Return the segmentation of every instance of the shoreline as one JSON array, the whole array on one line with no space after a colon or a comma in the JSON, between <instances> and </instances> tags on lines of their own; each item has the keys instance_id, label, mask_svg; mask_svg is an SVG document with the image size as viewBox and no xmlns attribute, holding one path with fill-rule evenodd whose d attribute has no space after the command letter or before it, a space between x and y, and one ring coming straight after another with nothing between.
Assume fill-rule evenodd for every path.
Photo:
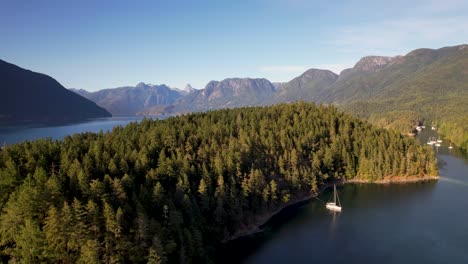
<instances>
[{"instance_id":1,"label":"shoreline","mask_svg":"<svg viewBox=\"0 0 468 264\"><path fill-rule=\"evenodd\" d=\"M397 176L391 177L384 177L384 179L379 180L375 181L360 179L342 180L327 184L321 187L317 192L313 193L309 193L304 196L299 197L281 206L277 209L271 212L259 217L255 222L255 224L249 225L245 227L240 231L232 236L223 240L220 244L225 244L235 240L245 238L254 235L263 231L261 227L265 225L271 218L278 214L282 211L287 208L310 200L315 197L316 197L326 189L336 184L340 185L357 183L362 184L398 184L417 183L422 182L435 181L439 180L440 176L432 176L427 175L420 177L416 176L402 177Z\"/></svg>"},{"instance_id":2,"label":"shoreline","mask_svg":"<svg viewBox=\"0 0 468 264\"><path fill-rule=\"evenodd\" d=\"M233 235L229 237L222 240L220 244L223 244L242 238L248 237L263 231L261 227L267 223L271 218L279 213L283 210L291 206L297 205L302 202L305 202L315 197L324 190L327 188L324 188L316 193L309 193L307 196L299 197L281 206L277 209L271 212L265 213L264 215L260 216L256 220L254 224L251 224L244 227L240 231Z\"/></svg>"},{"instance_id":3,"label":"shoreline","mask_svg":"<svg viewBox=\"0 0 468 264\"><path fill-rule=\"evenodd\" d=\"M362 179L353 179L345 181L344 183L360 183L373 184L371 183L378 184L398 184L413 183L430 181L437 180L441 177L439 176L432 176L427 175L420 177L416 176L402 177L397 176L391 177L384 177L383 179L375 181L366 180Z\"/></svg>"}]
</instances>

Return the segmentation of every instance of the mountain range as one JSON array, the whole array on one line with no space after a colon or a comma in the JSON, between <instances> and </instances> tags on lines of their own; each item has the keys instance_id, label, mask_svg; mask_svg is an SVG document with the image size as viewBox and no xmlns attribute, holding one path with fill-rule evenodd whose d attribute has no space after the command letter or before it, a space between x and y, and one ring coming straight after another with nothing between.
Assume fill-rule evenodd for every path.
<instances>
[{"instance_id":1,"label":"mountain range","mask_svg":"<svg viewBox=\"0 0 468 264\"><path fill-rule=\"evenodd\" d=\"M220 81L211 81L201 90L194 89L182 90L172 89L164 85L150 86L142 84L137 86L103 90L91 93L83 91L75 91L110 111L114 115L150 115L177 114L215 109L259 105L265 105L302 100L335 105L344 110L365 118L383 127L393 128L405 133L410 132L419 121L431 122L440 127L439 131L464 148L468 148L468 44L438 49L417 49L403 56L388 57L380 56L368 56L361 59L351 68L343 70L339 75L327 70L310 69L287 83L272 83L265 79L239 78L231 78Z\"/></svg>"},{"instance_id":2,"label":"mountain range","mask_svg":"<svg viewBox=\"0 0 468 264\"><path fill-rule=\"evenodd\" d=\"M321 93L317 98L320 102L336 104L344 110L355 114L383 127L394 128L403 132L409 131L419 121L425 121L426 125L435 124L438 128L439 132L452 140L458 145L466 149L468 148L468 44L438 49L420 49L412 51L406 55L387 59L386 63L377 67L366 68L354 67L345 76L330 87L327 93Z\"/></svg>"},{"instance_id":3,"label":"mountain range","mask_svg":"<svg viewBox=\"0 0 468 264\"><path fill-rule=\"evenodd\" d=\"M10 63L0 60L0 87L1 91L0 104L0 124L11 124L29 122L66 122L94 118L111 116L111 114L91 101L68 90L51 77L43 74L30 71L19 67Z\"/></svg>"},{"instance_id":4,"label":"mountain range","mask_svg":"<svg viewBox=\"0 0 468 264\"><path fill-rule=\"evenodd\" d=\"M129 86L112 89L105 89L95 92L91 92L81 89L70 89L73 91L88 99L93 101L100 106L106 109L114 116L133 116L139 112L156 105L169 105L175 102L179 98L190 92L193 88L188 91L176 90L172 89L165 85L154 85L141 82L134 87Z\"/></svg>"}]
</instances>

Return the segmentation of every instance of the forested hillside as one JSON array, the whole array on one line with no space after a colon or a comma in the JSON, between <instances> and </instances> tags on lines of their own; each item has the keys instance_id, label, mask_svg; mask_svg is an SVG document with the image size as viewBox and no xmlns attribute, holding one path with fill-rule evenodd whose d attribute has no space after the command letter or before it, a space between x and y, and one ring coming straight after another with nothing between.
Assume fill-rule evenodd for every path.
<instances>
[{"instance_id":1,"label":"forested hillside","mask_svg":"<svg viewBox=\"0 0 468 264\"><path fill-rule=\"evenodd\" d=\"M337 80L338 76L334 73L328 70L310 69L301 75L288 82L281 85L281 87L271 99L271 102L290 102L299 100L310 101L314 101L318 94L322 92L330 86Z\"/></svg>"},{"instance_id":2,"label":"forested hillside","mask_svg":"<svg viewBox=\"0 0 468 264\"><path fill-rule=\"evenodd\" d=\"M338 111L335 107L325 107L301 102L267 107L241 108L186 115L159 121L146 120L123 127L118 127L108 133L88 133L69 136L62 141L42 140L7 146L0 151L0 254L2 261L34 263L118 263L192 263L208 261L209 253L219 244L258 222L258 217L275 211L292 200L303 198L335 180L358 178L372 180L395 176L413 176L438 175L433 152L396 132L374 128L368 123Z\"/></svg>"},{"instance_id":3,"label":"forested hillside","mask_svg":"<svg viewBox=\"0 0 468 264\"><path fill-rule=\"evenodd\" d=\"M110 117L112 115L104 109L98 106L93 102L66 89L58 82L50 76L21 68L13 64L0 60L0 125L8 125L22 123L35 123L64 122L77 121L94 118Z\"/></svg>"},{"instance_id":4,"label":"forested hillside","mask_svg":"<svg viewBox=\"0 0 468 264\"><path fill-rule=\"evenodd\" d=\"M468 149L468 45L453 46L435 50L429 49L421 49L413 51L405 56L396 57L389 64L377 71L363 71L359 69L354 69L328 89L319 101L337 104L342 109L366 118L372 122L383 127L393 128L405 133L413 129L418 120L425 120L428 127L433 123L440 127L439 132L446 136L464 149Z\"/></svg>"}]
</instances>

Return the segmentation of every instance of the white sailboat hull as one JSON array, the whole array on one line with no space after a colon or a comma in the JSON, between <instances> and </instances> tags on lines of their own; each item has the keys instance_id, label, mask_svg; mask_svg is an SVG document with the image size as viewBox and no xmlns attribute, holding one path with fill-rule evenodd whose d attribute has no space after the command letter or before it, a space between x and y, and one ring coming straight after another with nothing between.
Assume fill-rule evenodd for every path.
<instances>
[{"instance_id":1,"label":"white sailboat hull","mask_svg":"<svg viewBox=\"0 0 468 264\"><path fill-rule=\"evenodd\" d=\"M333 211L337 211L341 212L342 208L341 207L336 205L336 203L330 202L329 202L326 204L326 208Z\"/></svg>"}]
</instances>

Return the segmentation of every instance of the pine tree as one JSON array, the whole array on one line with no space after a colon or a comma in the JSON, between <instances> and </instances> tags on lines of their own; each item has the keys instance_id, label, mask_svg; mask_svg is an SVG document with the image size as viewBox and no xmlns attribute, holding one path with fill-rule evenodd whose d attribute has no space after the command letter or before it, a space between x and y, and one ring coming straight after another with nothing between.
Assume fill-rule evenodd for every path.
<instances>
[{"instance_id":1,"label":"pine tree","mask_svg":"<svg viewBox=\"0 0 468 264\"><path fill-rule=\"evenodd\" d=\"M16 246L11 253L11 255L14 261L22 262L27 263L36 263L45 260L44 255L46 245L46 241L43 234L40 229L37 223L30 219L26 219L24 224L15 240Z\"/></svg>"}]
</instances>

